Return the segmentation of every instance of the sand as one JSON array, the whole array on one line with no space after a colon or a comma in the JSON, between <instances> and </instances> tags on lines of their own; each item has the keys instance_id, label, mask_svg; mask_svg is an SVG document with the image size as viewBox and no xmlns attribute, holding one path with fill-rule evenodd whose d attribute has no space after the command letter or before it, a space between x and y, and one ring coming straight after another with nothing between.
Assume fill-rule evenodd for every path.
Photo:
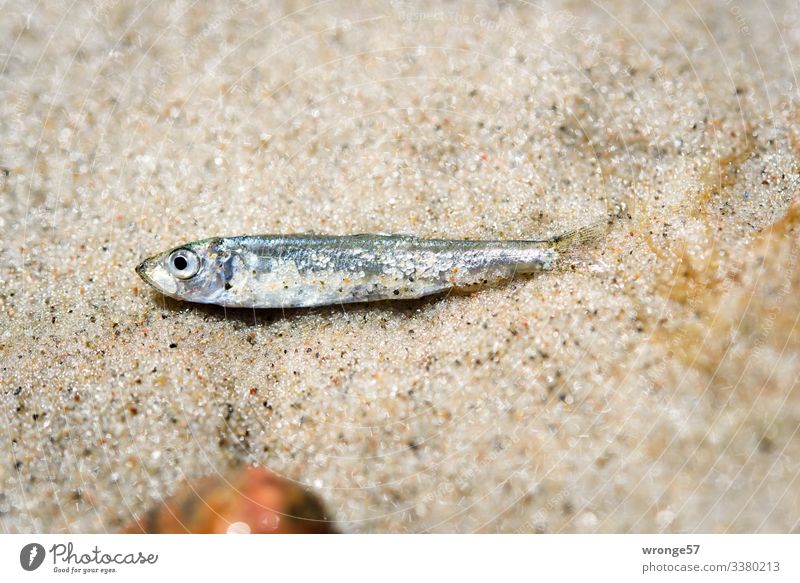
<instances>
[{"instance_id":1,"label":"sand","mask_svg":"<svg viewBox=\"0 0 800 583\"><path fill-rule=\"evenodd\" d=\"M262 465L315 491L344 532L793 532L800 530L800 298L800 102L797 83L800 25L796 2L677 2L413 3L405 2L135 3L111 1L4 5L0 36L0 328L1 390L0 528L5 532L113 532L176 491L183 479L230 472L243 464ZM605 239L576 253L559 270L479 291L405 303L258 312L181 304L151 292L132 270L142 258L180 243L213 235L308 232L328 233L397 232L452 238L526 238L547 236L590 222L623 203L629 211Z\"/></svg>"}]
</instances>

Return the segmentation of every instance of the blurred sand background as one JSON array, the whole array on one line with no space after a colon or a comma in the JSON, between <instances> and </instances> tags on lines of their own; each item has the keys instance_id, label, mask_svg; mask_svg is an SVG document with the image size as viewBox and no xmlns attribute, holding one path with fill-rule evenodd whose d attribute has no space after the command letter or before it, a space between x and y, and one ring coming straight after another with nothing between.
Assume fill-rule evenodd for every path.
<instances>
[{"instance_id":1,"label":"blurred sand background","mask_svg":"<svg viewBox=\"0 0 800 583\"><path fill-rule=\"evenodd\" d=\"M798 93L800 10L796 1L411 3L403 2L134 3L106 2L4 2L0 22L0 355L3 364L0 397L0 528L4 532L113 532L175 491L183 479L227 472L241 464L262 465L315 491L344 532L796 532L800 527L800 297L800 113ZM453 238L527 238L551 235L595 219L622 201L631 213L604 240L576 255L564 269L478 292L414 302L289 311L235 311L170 302L146 288L132 270L145 255L213 234L402 232Z\"/></svg>"}]
</instances>

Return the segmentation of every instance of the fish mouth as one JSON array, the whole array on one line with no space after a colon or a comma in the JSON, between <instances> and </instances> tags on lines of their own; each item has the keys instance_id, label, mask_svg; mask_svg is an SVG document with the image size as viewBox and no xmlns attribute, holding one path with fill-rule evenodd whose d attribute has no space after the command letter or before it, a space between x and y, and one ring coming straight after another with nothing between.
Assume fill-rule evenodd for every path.
<instances>
[{"instance_id":1,"label":"fish mouth","mask_svg":"<svg viewBox=\"0 0 800 583\"><path fill-rule=\"evenodd\" d=\"M150 257L141 262L135 269L135 271L140 278L154 289L160 293L165 293L160 285L159 285L152 279L150 275L155 265L155 257Z\"/></svg>"},{"instance_id":2,"label":"fish mouth","mask_svg":"<svg viewBox=\"0 0 800 583\"><path fill-rule=\"evenodd\" d=\"M163 256L157 255L146 259L139 264L135 269L138 276L155 290L161 294L180 299L176 294L178 290L173 278L168 274L161 261Z\"/></svg>"}]
</instances>

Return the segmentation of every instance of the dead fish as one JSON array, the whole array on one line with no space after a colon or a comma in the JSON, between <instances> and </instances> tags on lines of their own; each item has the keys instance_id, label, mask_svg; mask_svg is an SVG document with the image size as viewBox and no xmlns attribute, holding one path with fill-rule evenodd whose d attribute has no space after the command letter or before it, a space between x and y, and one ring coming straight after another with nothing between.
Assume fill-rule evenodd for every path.
<instances>
[{"instance_id":1,"label":"dead fish","mask_svg":"<svg viewBox=\"0 0 800 583\"><path fill-rule=\"evenodd\" d=\"M228 476L213 475L185 484L171 497L135 519L132 523L122 529L122 533L195 534L251 533L256 534L308 534L337 532L319 499L296 483L284 479L265 469L251 467L236 471Z\"/></svg>"},{"instance_id":2,"label":"dead fish","mask_svg":"<svg viewBox=\"0 0 800 583\"><path fill-rule=\"evenodd\" d=\"M467 240L427 239L406 235L362 234L347 236L293 235L251 235L211 238L185 244L144 260L135 270L141 278L161 293L178 300L240 308L277 308L306 307L394 299L414 299L456 288L467 288L513 277L553 269L561 255L570 248L598 237L608 225L606 220L545 240Z\"/></svg>"}]
</instances>

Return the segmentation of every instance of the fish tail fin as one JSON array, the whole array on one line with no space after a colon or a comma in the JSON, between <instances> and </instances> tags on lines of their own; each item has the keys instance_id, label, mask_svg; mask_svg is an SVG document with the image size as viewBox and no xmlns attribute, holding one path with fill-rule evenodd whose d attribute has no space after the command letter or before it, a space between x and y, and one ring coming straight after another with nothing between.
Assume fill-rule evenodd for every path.
<instances>
[{"instance_id":1,"label":"fish tail fin","mask_svg":"<svg viewBox=\"0 0 800 583\"><path fill-rule=\"evenodd\" d=\"M591 242L600 238L607 233L609 226L609 221L605 219L555 236L547 240L553 247L560 251L566 250Z\"/></svg>"},{"instance_id":2,"label":"fish tail fin","mask_svg":"<svg viewBox=\"0 0 800 583\"><path fill-rule=\"evenodd\" d=\"M604 218L585 226L574 229L550 238L547 241L551 246L561 253L568 252L575 248L597 240L607 234L616 221L626 215L627 211L627 207L624 203L620 203Z\"/></svg>"}]
</instances>

